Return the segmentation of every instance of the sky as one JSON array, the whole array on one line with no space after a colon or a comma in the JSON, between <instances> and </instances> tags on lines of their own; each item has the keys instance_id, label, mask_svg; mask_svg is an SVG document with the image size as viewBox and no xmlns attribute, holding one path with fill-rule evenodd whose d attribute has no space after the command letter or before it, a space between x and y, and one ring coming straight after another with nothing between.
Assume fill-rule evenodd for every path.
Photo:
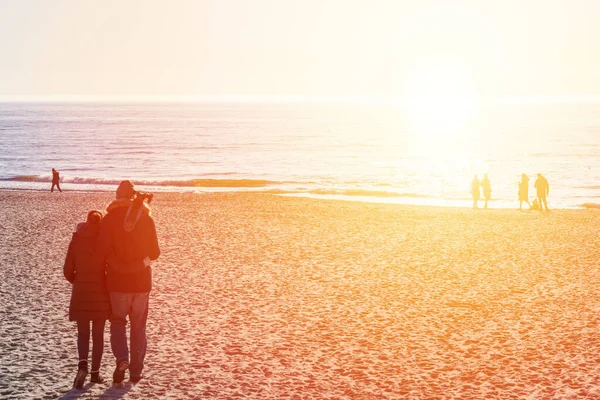
<instances>
[{"instance_id":1,"label":"sky","mask_svg":"<svg viewBox=\"0 0 600 400\"><path fill-rule=\"evenodd\" d=\"M363 0L37 0L0 0L0 97L45 96L183 96L286 96L366 98L374 97L463 96L473 97L592 96L600 94L600 1L592 0L474 0Z\"/></svg>"}]
</instances>

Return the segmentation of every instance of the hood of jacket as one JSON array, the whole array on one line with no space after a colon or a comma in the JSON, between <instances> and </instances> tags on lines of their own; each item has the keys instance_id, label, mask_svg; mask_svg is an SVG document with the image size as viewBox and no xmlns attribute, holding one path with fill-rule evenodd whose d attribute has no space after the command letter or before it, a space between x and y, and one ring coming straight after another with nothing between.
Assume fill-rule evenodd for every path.
<instances>
[{"instance_id":1,"label":"hood of jacket","mask_svg":"<svg viewBox=\"0 0 600 400\"><path fill-rule=\"evenodd\" d=\"M78 223L76 227L76 232L74 232L74 236L76 235L82 237L94 237L98 235L99 228L99 224L89 224L86 222L81 222L83 223Z\"/></svg>"},{"instance_id":2,"label":"hood of jacket","mask_svg":"<svg viewBox=\"0 0 600 400\"><path fill-rule=\"evenodd\" d=\"M127 233L132 231L142 215L150 215L150 208L147 203L143 202L139 203L132 200L124 198L120 198L113 201L106 207L107 214L119 209L123 209L126 210L125 218L123 228Z\"/></svg>"}]
</instances>

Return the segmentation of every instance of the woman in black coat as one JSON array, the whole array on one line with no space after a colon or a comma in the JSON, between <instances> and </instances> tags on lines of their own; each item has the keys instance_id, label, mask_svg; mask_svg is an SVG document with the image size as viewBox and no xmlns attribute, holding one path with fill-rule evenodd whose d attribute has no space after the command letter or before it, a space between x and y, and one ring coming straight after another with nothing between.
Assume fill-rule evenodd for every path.
<instances>
[{"instance_id":1,"label":"woman in black coat","mask_svg":"<svg viewBox=\"0 0 600 400\"><path fill-rule=\"evenodd\" d=\"M91 381L98 383L103 382L103 378L99 374L104 344L104 329L106 320L110 317L111 311L110 300L106 285L105 260L94 253L94 248L97 237L102 216L100 211L93 210L88 213L87 222L78 224L69 246L64 266L64 276L73 285L69 311L69 320L77 322L78 337L77 342L79 357L78 372L74 384L76 388L81 388L88 371L88 361L90 330L90 321L92 326L92 339L93 343Z\"/></svg>"}]
</instances>

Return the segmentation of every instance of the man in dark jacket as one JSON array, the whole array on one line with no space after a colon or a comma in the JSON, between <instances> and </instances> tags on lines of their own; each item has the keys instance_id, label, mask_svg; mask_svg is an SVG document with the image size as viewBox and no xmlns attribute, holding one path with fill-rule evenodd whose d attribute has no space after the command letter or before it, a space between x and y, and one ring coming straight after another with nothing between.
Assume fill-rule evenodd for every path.
<instances>
[{"instance_id":1,"label":"man in dark jacket","mask_svg":"<svg viewBox=\"0 0 600 400\"><path fill-rule=\"evenodd\" d=\"M111 324L111 347L116 359L116 366L113 376L113 383L120 384L124 379L125 371L129 369L131 382L138 382L142 377L143 364L146 351L146 323L148 312L148 300L152 285L151 260L156 260L160 254L154 222L150 215L150 208L136 193L130 181L122 181L117 189L116 195L117 199L109 204L106 215L101 223L98 244L100 253L107 258L107 285L110 296L112 309ZM117 264L111 262L111 257L121 260L123 264L133 264L142 260L147 267L142 269L125 269ZM127 315L130 322L130 349L127 345Z\"/></svg>"},{"instance_id":2,"label":"man in dark jacket","mask_svg":"<svg viewBox=\"0 0 600 400\"><path fill-rule=\"evenodd\" d=\"M538 173L536 183L535 181L534 187L536 188L536 192L539 204L540 210L543 210L545 206L545 211L548 211L547 197L549 193L549 184L546 178L540 173Z\"/></svg>"}]
</instances>

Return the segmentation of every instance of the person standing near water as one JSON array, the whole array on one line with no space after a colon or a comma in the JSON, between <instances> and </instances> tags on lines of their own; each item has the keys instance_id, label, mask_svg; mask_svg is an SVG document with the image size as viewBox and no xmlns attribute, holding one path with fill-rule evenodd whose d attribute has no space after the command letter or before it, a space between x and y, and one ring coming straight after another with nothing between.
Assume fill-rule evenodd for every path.
<instances>
[{"instance_id":1,"label":"person standing near water","mask_svg":"<svg viewBox=\"0 0 600 400\"><path fill-rule=\"evenodd\" d=\"M54 190L54 186L56 186L59 191L62 192L62 191L59 184L60 179L59 174L60 173L53 168L52 169L52 181L51 192L55 191Z\"/></svg>"},{"instance_id":2,"label":"person standing near water","mask_svg":"<svg viewBox=\"0 0 600 400\"><path fill-rule=\"evenodd\" d=\"M540 173L538 173L536 182L535 182L534 186L536 189L539 206L541 211L545 208L546 211L549 211L547 203L547 196L549 193L549 184L546 178Z\"/></svg>"},{"instance_id":3,"label":"person standing near water","mask_svg":"<svg viewBox=\"0 0 600 400\"><path fill-rule=\"evenodd\" d=\"M480 198L480 187L481 185L477 175L475 175L471 184L471 192L473 200L473 208L476 209L478 208L478 202Z\"/></svg>"},{"instance_id":4,"label":"person standing near water","mask_svg":"<svg viewBox=\"0 0 600 400\"><path fill-rule=\"evenodd\" d=\"M521 182L519 182L519 189L518 194L520 206L519 204L519 210L522 210L522 202L526 202L529 206L531 210L532 206L529 201L528 198L529 178L524 172L521 177Z\"/></svg>"},{"instance_id":5,"label":"person standing near water","mask_svg":"<svg viewBox=\"0 0 600 400\"><path fill-rule=\"evenodd\" d=\"M485 201L484 205L484 209L488 209L488 201L490 200L491 196L492 189L491 188L491 183L489 179L487 174L484 174L484 176L481 182L481 186L483 190L483 194Z\"/></svg>"}]
</instances>

